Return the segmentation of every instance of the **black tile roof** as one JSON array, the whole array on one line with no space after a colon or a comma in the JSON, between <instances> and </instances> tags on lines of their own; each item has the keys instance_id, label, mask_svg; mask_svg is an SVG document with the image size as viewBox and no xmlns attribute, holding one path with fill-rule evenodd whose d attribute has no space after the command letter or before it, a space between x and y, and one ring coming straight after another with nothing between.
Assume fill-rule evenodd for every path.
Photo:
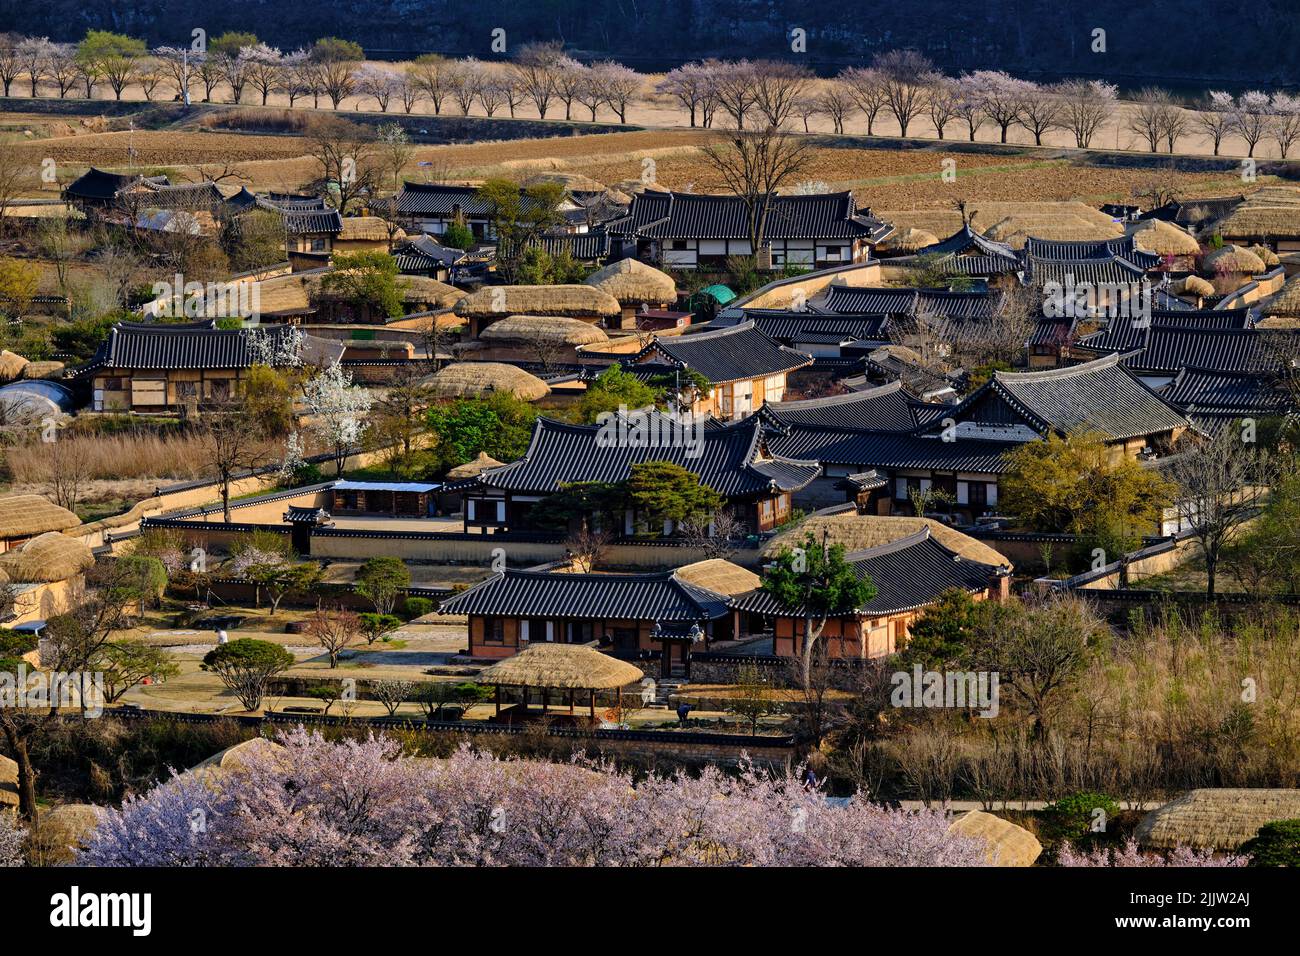
<instances>
[{"instance_id":1,"label":"black tile roof","mask_svg":"<svg viewBox=\"0 0 1300 956\"><path fill-rule=\"evenodd\" d=\"M136 174L123 174L113 173L91 167L88 171L64 188L63 193L68 198L101 201L113 201L119 192L130 187L147 181L156 185L165 185L170 182L166 176L151 177L147 178Z\"/></svg>"},{"instance_id":2,"label":"black tile roof","mask_svg":"<svg viewBox=\"0 0 1300 956\"><path fill-rule=\"evenodd\" d=\"M760 419L755 415L730 425L710 423L694 436L683 433L682 423L655 412L629 420L629 429L637 427L663 437L660 443L612 443L602 425L575 425L541 417L536 423L528 449L520 460L482 472L472 485L520 493L548 494L557 491L564 484L583 481L618 482L629 477L632 464L663 460L674 462L699 476L701 481L727 498L770 494L772 490L789 491L801 489L818 476L820 469L816 463L766 453ZM695 450L688 446L693 436L699 443Z\"/></svg>"},{"instance_id":3,"label":"black tile roof","mask_svg":"<svg viewBox=\"0 0 1300 956\"><path fill-rule=\"evenodd\" d=\"M529 245L539 246L552 256L567 252L576 260L592 262L605 258L609 253L609 237L603 228L596 228L584 233L548 233L534 239ZM509 244L502 243L499 247L499 254L507 256L513 252Z\"/></svg>"},{"instance_id":4,"label":"black tile roof","mask_svg":"<svg viewBox=\"0 0 1300 956\"><path fill-rule=\"evenodd\" d=\"M855 611L866 616L895 614L930 605L944 592L953 588L976 594L990 587L1000 569L959 555L939 543L926 527L917 533L890 543L845 555L859 577L869 579L876 587L876 596ZM728 602L733 609L769 616L802 616L805 609L786 607L769 592L761 588L734 597ZM852 609L845 608L842 613L851 613Z\"/></svg>"},{"instance_id":5,"label":"black tile roof","mask_svg":"<svg viewBox=\"0 0 1300 956\"><path fill-rule=\"evenodd\" d=\"M606 228L611 235L649 239L749 239L748 210L741 197L652 191L635 194L626 216L609 222ZM876 243L892 232L893 227L872 216L868 210L857 211L852 192L808 195L780 195L773 197L765 232L765 240L810 239L861 239Z\"/></svg>"},{"instance_id":6,"label":"black tile roof","mask_svg":"<svg viewBox=\"0 0 1300 956\"><path fill-rule=\"evenodd\" d=\"M764 335L785 345L793 345L798 341L815 341L809 335L837 336L841 340L889 342L889 317L884 315L830 315L818 312L749 309L745 311L746 318L753 321L756 329Z\"/></svg>"},{"instance_id":7,"label":"black tile roof","mask_svg":"<svg viewBox=\"0 0 1300 956\"><path fill-rule=\"evenodd\" d=\"M1143 374L1172 375L1186 367L1235 372L1265 372L1275 370L1283 363L1276 342L1279 337L1291 336L1300 339L1300 330L1206 329L1161 325L1146 330L1144 344L1134 347L1122 338L1109 339L1106 330L1081 338L1074 348L1104 354L1122 354L1120 361L1127 368Z\"/></svg>"},{"instance_id":8,"label":"black tile roof","mask_svg":"<svg viewBox=\"0 0 1300 956\"><path fill-rule=\"evenodd\" d=\"M217 329L212 321L184 324L148 324L120 323L112 328L90 364L94 367L113 369L225 369L249 367L253 361L249 337L255 331L271 335L287 334L286 327L272 326L261 330L243 329L227 330Z\"/></svg>"},{"instance_id":9,"label":"black tile roof","mask_svg":"<svg viewBox=\"0 0 1300 956\"><path fill-rule=\"evenodd\" d=\"M993 318L1000 306L1002 295L996 291L957 291L885 287L873 288L832 286L822 307L825 311L840 314L912 316L920 314L958 318Z\"/></svg>"},{"instance_id":10,"label":"black tile roof","mask_svg":"<svg viewBox=\"0 0 1300 956\"><path fill-rule=\"evenodd\" d=\"M1116 285L1130 285L1141 281L1146 272L1143 268L1124 258L1118 257L1103 259L1047 259L1026 257L1026 273L1029 280L1038 284L1053 282L1067 286L1088 283Z\"/></svg>"},{"instance_id":11,"label":"black tile roof","mask_svg":"<svg viewBox=\"0 0 1300 956\"><path fill-rule=\"evenodd\" d=\"M953 441L944 441L939 435L924 435L908 432L832 429L816 426L793 425L770 435L767 446L775 453L817 460L824 466L843 465L865 468L908 469L999 474L1007 470L1006 454L1021 446L1022 441L997 441L957 436Z\"/></svg>"},{"instance_id":12,"label":"black tile roof","mask_svg":"<svg viewBox=\"0 0 1300 956\"><path fill-rule=\"evenodd\" d=\"M931 405L917 401L904 391L901 382L894 382L866 390L821 398L764 404L759 412L774 422L786 425L802 425L829 428L870 429L884 431L909 431L931 418L935 412L950 407Z\"/></svg>"},{"instance_id":13,"label":"black tile roof","mask_svg":"<svg viewBox=\"0 0 1300 956\"><path fill-rule=\"evenodd\" d=\"M479 196L477 187L422 183L415 183L407 181L397 197L396 207L398 214L426 216L436 218L451 218L457 210L466 217L485 218L492 214L491 204Z\"/></svg>"},{"instance_id":14,"label":"black tile roof","mask_svg":"<svg viewBox=\"0 0 1300 956\"><path fill-rule=\"evenodd\" d=\"M1145 269L1155 268L1161 261L1161 256L1141 250L1137 247L1131 235L1107 240L1082 240L1072 241L1039 239L1031 237L1027 238L1023 251L1024 255L1031 259L1064 261L1103 260L1122 258L1135 265Z\"/></svg>"},{"instance_id":15,"label":"black tile roof","mask_svg":"<svg viewBox=\"0 0 1300 956\"><path fill-rule=\"evenodd\" d=\"M956 232L934 244L921 248L906 259L914 259L918 257L938 257L937 265L949 274L973 276L982 276L1006 274L1020 271L1023 267L1019 254L1008 245L990 239L973 230L968 223Z\"/></svg>"},{"instance_id":16,"label":"black tile roof","mask_svg":"<svg viewBox=\"0 0 1300 956\"><path fill-rule=\"evenodd\" d=\"M721 618L728 613L724 596L680 580L674 572L639 574L561 573L523 570L506 570L442 602L439 613L580 620L601 619L676 622L699 622Z\"/></svg>"},{"instance_id":17,"label":"black tile roof","mask_svg":"<svg viewBox=\"0 0 1300 956\"><path fill-rule=\"evenodd\" d=\"M1283 414L1293 409L1289 394L1281 387L1277 377L1270 373L1259 374L1227 372L1190 367L1181 369L1172 381L1159 390L1162 397L1191 414L1246 414L1269 415Z\"/></svg>"},{"instance_id":18,"label":"black tile roof","mask_svg":"<svg viewBox=\"0 0 1300 956\"><path fill-rule=\"evenodd\" d=\"M1022 416L1029 425L1042 433L1050 430L1062 434L1082 428L1100 432L1115 440L1165 432L1188 424L1183 415L1119 364L1118 354L1080 365L1032 372L994 372L992 378L952 410L951 416L958 421L977 421L978 410L990 395L995 395Z\"/></svg>"},{"instance_id":19,"label":"black tile roof","mask_svg":"<svg viewBox=\"0 0 1300 956\"><path fill-rule=\"evenodd\" d=\"M812 356L777 344L756 329L753 322L744 322L736 325L712 331L668 337L657 337L632 359L638 363L652 361L695 370L716 384L757 378L794 370L813 364Z\"/></svg>"},{"instance_id":20,"label":"black tile roof","mask_svg":"<svg viewBox=\"0 0 1300 956\"><path fill-rule=\"evenodd\" d=\"M1102 331L1085 337L1083 344L1092 351L1099 352L1129 351L1146 347L1149 329L1181 328L1191 330L1243 330L1253 327L1248 307L1222 310L1189 310L1152 309L1148 320L1136 315L1122 315L1114 317Z\"/></svg>"},{"instance_id":21,"label":"black tile roof","mask_svg":"<svg viewBox=\"0 0 1300 956\"><path fill-rule=\"evenodd\" d=\"M139 184L143 187L142 204L152 207L171 209L195 209L216 207L223 203L223 196L214 182L208 181L200 183L160 184L146 180Z\"/></svg>"},{"instance_id":22,"label":"black tile roof","mask_svg":"<svg viewBox=\"0 0 1300 956\"><path fill-rule=\"evenodd\" d=\"M294 235L311 234L338 234L342 229L342 216L337 209L309 209L305 210L282 208L279 210L282 215L286 231Z\"/></svg>"}]
</instances>

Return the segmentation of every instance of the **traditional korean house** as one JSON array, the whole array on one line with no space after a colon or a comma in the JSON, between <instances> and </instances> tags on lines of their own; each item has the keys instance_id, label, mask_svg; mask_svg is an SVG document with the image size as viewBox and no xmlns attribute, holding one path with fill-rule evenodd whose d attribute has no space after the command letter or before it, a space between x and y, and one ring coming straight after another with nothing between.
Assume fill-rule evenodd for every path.
<instances>
[{"instance_id":1,"label":"traditional korean house","mask_svg":"<svg viewBox=\"0 0 1300 956\"><path fill-rule=\"evenodd\" d=\"M343 219L338 210L325 208L322 201L320 208L301 208L287 206L280 209L287 234L287 250L293 262L295 253L300 254L302 265L295 268L313 268L327 263L336 239L343 230Z\"/></svg>"},{"instance_id":2,"label":"traditional korean house","mask_svg":"<svg viewBox=\"0 0 1300 956\"><path fill-rule=\"evenodd\" d=\"M820 306L820 311L837 314L862 316L870 315L913 318L921 316L959 320L985 320L995 318L1002 304L1002 293L990 290L957 291L892 287L871 287L831 286Z\"/></svg>"},{"instance_id":3,"label":"traditional korean house","mask_svg":"<svg viewBox=\"0 0 1300 956\"><path fill-rule=\"evenodd\" d=\"M852 192L773 196L762 249L752 250L748 225L748 209L742 197L727 195L705 195L647 190L634 196L626 216L607 223L612 259L632 256L655 265L676 269L723 270L728 256L757 255L761 269L779 271L791 266L818 269L866 260L871 246L889 235L893 227L856 206Z\"/></svg>"},{"instance_id":4,"label":"traditional korean house","mask_svg":"<svg viewBox=\"0 0 1300 956\"><path fill-rule=\"evenodd\" d=\"M256 359L250 340L254 334L277 336L287 334L282 327L225 330L216 328L215 320L181 324L151 323L117 323L90 362L75 371L75 378L91 381L93 411L174 412L206 403L227 401L235 396L238 383Z\"/></svg>"},{"instance_id":5,"label":"traditional korean house","mask_svg":"<svg viewBox=\"0 0 1300 956\"><path fill-rule=\"evenodd\" d=\"M582 573L508 569L442 602L438 612L469 617L469 656L477 658L504 658L539 643L590 644L617 653L656 651L662 658L664 675L688 667L691 648L731 637L731 618L724 595L687 582L674 571L640 574Z\"/></svg>"},{"instance_id":6,"label":"traditional korean house","mask_svg":"<svg viewBox=\"0 0 1300 956\"><path fill-rule=\"evenodd\" d=\"M110 173L93 167L62 190L63 198L91 218L123 218L126 223L133 223L145 210L184 210L192 212L213 210L222 204L224 198L214 182L172 184L167 177Z\"/></svg>"},{"instance_id":7,"label":"traditional korean house","mask_svg":"<svg viewBox=\"0 0 1300 956\"><path fill-rule=\"evenodd\" d=\"M1257 420L1288 415L1296 411L1292 397L1281 385L1280 376L1272 372L1228 372L1184 366L1168 384L1158 390L1162 398L1183 410L1196 428L1205 434L1215 434L1223 428L1247 418Z\"/></svg>"},{"instance_id":8,"label":"traditional korean house","mask_svg":"<svg viewBox=\"0 0 1300 956\"><path fill-rule=\"evenodd\" d=\"M680 370L692 370L705 377L712 386L708 394L697 394L690 410L695 415L710 415L723 420L735 420L745 417L768 402L784 399L790 373L813 364L812 356L777 344L757 330L751 321L713 331L670 337L657 337L634 357L628 369L644 377L666 377L670 381Z\"/></svg>"},{"instance_id":9,"label":"traditional korean house","mask_svg":"<svg viewBox=\"0 0 1300 956\"><path fill-rule=\"evenodd\" d=\"M922 262L947 274L994 284L1005 277L1013 279L1025 268L1022 259L1010 245L987 238L974 230L967 222L956 232L944 239L916 250L911 261L917 263Z\"/></svg>"},{"instance_id":10,"label":"traditional korean house","mask_svg":"<svg viewBox=\"0 0 1300 956\"><path fill-rule=\"evenodd\" d=\"M754 531L768 531L786 522L791 510L791 495L818 477L818 464L769 453L759 418L753 417L731 424L695 421L688 424L655 411L614 418L601 425L575 425L541 417L535 425L530 445L521 460L484 471L462 483L449 483L444 490L463 493L466 529L506 531L533 529L529 513L535 505L567 484L588 481L614 483L628 479L633 464L651 461L671 461L698 475L700 482L722 495L728 508ZM644 518L628 508L618 531L631 536L647 530L671 535L673 527L646 529ZM601 515L587 516L592 527L601 524Z\"/></svg>"},{"instance_id":11,"label":"traditional korean house","mask_svg":"<svg viewBox=\"0 0 1300 956\"><path fill-rule=\"evenodd\" d=\"M441 485L421 482L394 482L338 480L331 487L332 505L329 510L334 515L377 516L421 518L433 516L436 512L436 494Z\"/></svg>"},{"instance_id":12,"label":"traditional korean house","mask_svg":"<svg viewBox=\"0 0 1300 956\"><path fill-rule=\"evenodd\" d=\"M399 242L392 251L400 274L422 276L445 282L455 281L457 267L467 259L466 251L442 245L429 235L422 234L416 237Z\"/></svg>"},{"instance_id":13,"label":"traditional korean house","mask_svg":"<svg viewBox=\"0 0 1300 956\"><path fill-rule=\"evenodd\" d=\"M588 276L584 283L611 295L618 301L622 309L619 328L637 330L637 314L646 309L664 309L677 303L677 293L675 279L665 273L636 259L628 258L611 264Z\"/></svg>"},{"instance_id":14,"label":"traditional korean house","mask_svg":"<svg viewBox=\"0 0 1300 956\"><path fill-rule=\"evenodd\" d=\"M815 360L860 358L890 341L890 316L877 314L860 315L844 314L828 314L812 310L800 311L746 309L743 313L745 319L753 322L756 330L779 344L813 356Z\"/></svg>"},{"instance_id":15,"label":"traditional korean house","mask_svg":"<svg viewBox=\"0 0 1300 956\"><path fill-rule=\"evenodd\" d=\"M31 494L0 496L0 553L8 552L43 534L51 532L65 532L81 524L81 519L70 511L50 501L42 495Z\"/></svg>"},{"instance_id":16,"label":"traditional korean house","mask_svg":"<svg viewBox=\"0 0 1300 956\"><path fill-rule=\"evenodd\" d=\"M455 303L455 312L467 320L467 338L476 338L491 324L513 315L552 316L578 319L607 328L617 328L621 322L622 308L617 299L600 290L584 284L542 286L516 285L483 286Z\"/></svg>"},{"instance_id":17,"label":"traditional korean house","mask_svg":"<svg viewBox=\"0 0 1300 956\"><path fill-rule=\"evenodd\" d=\"M952 409L948 405L922 402L912 397L903 387L901 382L896 381L863 390L825 397L767 404L759 411L765 420L779 426L802 426L832 429L863 429L906 432L935 421Z\"/></svg>"},{"instance_id":18,"label":"traditional korean house","mask_svg":"<svg viewBox=\"0 0 1300 956\"><path fill-rule=\"evenodd\" d=\"M1132 457L1169 448L1191 424L1181 412L1136 377L1116 354L1079 365L1031 372L995 371L989 380L945 415L957 425L956 433L1020 436L1030 439L1051 434L1063 436L1081 429L1102 434L1115 455Z\"/></svg>"},{"instance_id":19,"label":"traditional korean house","mask_svg":"<svg viewBox=\"0 0 1300 956\"><path fill-rule=\"evenodd\" d=\"M1300 330L1266 330L1232 327L1233 319L1225 312L1225 326L1215 326L1212 313L1200 318L1192 317L1187 325L1151 322L1150 326L1135 328L1130 324L1119 323L1079 340L1071 351L1081 355L1097 354L1109 356L1148 386L1157 389L1169 384L1182 369L1189 367L1219 372L1242 373L1276 373L1300 347ZM1180 317L1192 313L1173 313L1167 322L1178 322Z\"/></svg>"},{"instance_id":20,"label":"traditional korean house","mask_svg":"<svg viewBox=\"0 0 1300 956\"><path fill-rule=\"evenodd\" d=\"M942 541L938 536L943 525L923 519L911 519L912 532L845 555L858 577L868 579L876 588L875 596L859 608L844 608L827 619L819 641L829 658L879 658L905 649L912 622L947 590L961 590L977 600L1004 600L1009 592L1010 562L975 540L945 528ZM784 605L771 593L761 588L732 598L728 605L737 613L739 634L771 633L774 655L792 658L803 653L805 609ZM885 522L883 536L897 534L896 523L906 519L866 518L853 515L854 522Z\"/></svg>"},{"instance_id":21,"label":"traditional korean house","mask_svg":"<svg viewBox=\"0 0 1300 956\"><path fill-rule=\"evenodd\" d=\"M491 204L480 196L477 187L406 181L396 199L396 215L412 231L442 236L453 223L460 222L468 228L476 240L495 243L497 236L492 226L493 210ZM566 197L558 210L563 214L579 210L579 205ZM570 231L579 231L577 225ZM523 203L529 202L525 195Z\"/></svg>"}]
</instances>

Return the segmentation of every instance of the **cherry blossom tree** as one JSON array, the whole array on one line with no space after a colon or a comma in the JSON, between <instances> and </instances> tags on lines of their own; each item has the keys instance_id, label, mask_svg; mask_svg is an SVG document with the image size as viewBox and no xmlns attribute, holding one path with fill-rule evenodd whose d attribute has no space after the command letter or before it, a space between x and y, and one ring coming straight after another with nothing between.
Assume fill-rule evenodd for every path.
<instances>
[{"instance_id":1,"label":"cherry blossom tree","mask_svg":"<svg viewBox=\"0 0 1300 956\"><path fill-rule=\"evenodd\" d=\"M23 861L23 845L26 831L19 827L13 815L5 812L0 812L0 868L20 866Z\"/></svg>"},{"instance_id":2,"label":"cherry blossom tree","mask_svg":"<svg viewBox=\"0 0 1300 956\"><path fill-rule=\"evenodd\" d=\"M184 773L109 812L77 862L87 866L188 865L357 866L368 865L599 866L722 865L743 866L988 866L983 841L949 833L950 818L943 812L890 810L857 798L836 806L791 774L764 774L748 766L732 776L710 767L697 776L649 777L638 782L606 765L577 760L565 763L502 759L463 748L441 762L404 758L396 742L376 737L332 743L299 728L279 738L281 746L250 754L239 767L222 772L219 787Z\"/></svg>"},{"instance_id":3,"label":"cherry blossom tree","mask_svg":"<svg viewBox=\"0 0 1300 956\"><path fill-rule=\"evenodd\" d=\"M1142 852L1134 839L1130 838L1120 849L1101 848L1086 852L1078 851L1068 843L1063 846L1058 855L1058 864L1065 867L1239 867L1247 865L1249 858L1236 854L1217 854L1209 850L1201 850L1185 847L1178 847L1166 853L1152 852Z\"/></svg>"},{"instance_id":4,"label":"cherry blossom tree","mask_svg":"<svg viewBox=\"0 0 1300 956\"><path fill-rule=\"evenodd\" d=\"M314 432L320 444L332 452L337 475L341 475L348 456L354 450L368 426L368 418L373 402L370 392L365 388L353 386L351 375L334 361L306 382L303 388L304 399L308 408L308 428Z\"/></svg>"}]
</instances>

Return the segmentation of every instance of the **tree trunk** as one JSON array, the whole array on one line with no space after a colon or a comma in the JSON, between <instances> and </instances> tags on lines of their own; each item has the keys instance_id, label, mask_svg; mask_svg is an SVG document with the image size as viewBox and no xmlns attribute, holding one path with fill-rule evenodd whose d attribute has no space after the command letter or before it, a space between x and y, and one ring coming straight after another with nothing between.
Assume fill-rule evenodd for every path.
<instances>
[{"instance_id":1,"label":"tree trunk","mask_svg":"<svg viewBox=\"0 0 1300 956\"><path fill-rule=\"evenodd\" d=\"M19 800L19 815L30 823L32 830L38 829L38 814L35 783L37 775L31 761L26 738L18 734L14 728L6 724L5 735L14 759L18 766L18 777L17 784Z\"/></svg>"}]
</instances>

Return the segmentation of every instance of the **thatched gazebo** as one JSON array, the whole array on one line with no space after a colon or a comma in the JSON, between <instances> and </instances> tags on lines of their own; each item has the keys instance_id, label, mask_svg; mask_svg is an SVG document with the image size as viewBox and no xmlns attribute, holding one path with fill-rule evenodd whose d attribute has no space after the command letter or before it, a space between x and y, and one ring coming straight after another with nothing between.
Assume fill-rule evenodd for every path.
<instances>
[{"instance_id":1,"label":"thatched gazebo","mask_svg":"<svg viewBox=\"0 0 1300 956\"><path fill-rule=\"evenodd\" d=\"M1255 254L1244 248L1229 244L1207 254L1202 258L1202 268L1206 271L1217 273L1244 274L1251 275L1266 272L1265 264Z\"/></svg>"},{"instance_id":2,"label":"thatched gazebo","mask_svg":"<svg viewBox=\"0 0 1300 956\"><path fill-rule=\"evenodd\" d=\"M1256 836L1260 827L1269 822L1300 818L1300 789L1272 789L1216 788L1193 790L1147 814L1139 824L1135 834L1139 843L1153 848L1170 849L1180 846L1226 852L1236 851L1242 844Z\"/></svg>"},{"instance_id":3,"label":"thatched gazebo","mask_svg":"<svg viewBox=\"0 0 1300 956\"><path fill-rule=\"evenodd\" d=\"M644 305L654 308L662 308L675 304L677 297L676 283L671 276L634 258L629 257L610 264L587 277L585 284L608 294L617 300L623 308L625 315L630 310L634 312Z\"/></svg>"},{"instance_id":4,"label":"thatched gazebo","mask_svg":"<svg viewBox=\"0 0 1300 956\"><path fill-rule=\"evenodd\" d=\"M986 857L992 866L1021 867L1032 866L1042 852L1042 845L1030 831L990 813L974 810L959 814L949 827L949 833L980 839L986 843Z\"/></svg>"},{"instance_id":5,"label":"thatched gazebo","mask_svg":"<svg viewBox=\"0 0 1300 956\"><path fill-rule=\"evenodd\" d=\"M50 583L68 580L82 573L95 563L95 558L89 547L79 539L51 531L37 536L19 548L0 555L0 569L13 583Z\"/></svg>"},{"instance_id":6,"label":"thatched gazebo","mask_svg":"<svg viewBox=\"0 0 1300 956\"><path fill-rule=\"evenodd\" d=\"M449 364L425 380L435 398L446 399L465 397L480 397L489 392L508 392L525 401L532 401L545 397L551 390L542 380L515 366L503 363L489 362L464 362Z\"/></svg>"},{"instance_id":7,"label":"thatched gazebo","mask_svg":"<svg viewBox=\"0 0 1300 956\"><path fill-rule=\"evenodd\" d=\"M80 525L81 521L74 513L50 501L42 495L26 494L0 498L0 550L14 547L30 539L47 532L61 532Z\"/></svg>"},{"instance_id":8,"label":"thatched gazebo","mask_svg":"<svg viewBox=\"0 0 1300 956\"><path fill-rule=\"evenodd\" d=\"M1150 219L1131 225L1127 230L1137 248L1156 255L1174 257L1194 257L1200 253L1200 244L1191 234L1180 228L1162 220Z\"/></svg>"},{"instance_id":9,"label":"thatched gazebo","mask_svg":"<svg viewBox=\"0 0 1300 956\"><path fill-rule=\"evenodd\" d=\"M505 318L487 327L480 336L482 341L502 345L524 345L537 344L574 347L609 342L609 337L602 328L577 319L554 316L517 315Z\"/></svg>"},{"instance_id":10,"label":"thatched gazebo","mask_svg":"<svg viewBox=\"0 0 1300 956\"><path fill-rule=\"evenodd\" d=\"M621 710L622 689L643 679L645 675L641 669L585 645L554 643L536 643L529 646L519 653L485 669L477 677L477 682L496 686L495 704L497 720L502 716L501 687L521 688L522 702L518 711L507 711L507 720L517 714L521 717L527 717L530 688L542 690L542 714L550 712L546 691L556 690L567 691L568 715L574 715L575 695L580 690L587 691L590 718L594 720L596 692L616 690Z\"/></svg>"},{"instance_id":11,"label":"thatched gazebo","mask_svg":"<svg viewBox=\"0 0 1300 956\"><path fill-rule=\"evenodd\" d=\"M916 253L920 250L939 243L938 237L932 233L922 229L910 227L895 232L874 248L881 252L900 255Z\"/></svg>"}]
</instances>

